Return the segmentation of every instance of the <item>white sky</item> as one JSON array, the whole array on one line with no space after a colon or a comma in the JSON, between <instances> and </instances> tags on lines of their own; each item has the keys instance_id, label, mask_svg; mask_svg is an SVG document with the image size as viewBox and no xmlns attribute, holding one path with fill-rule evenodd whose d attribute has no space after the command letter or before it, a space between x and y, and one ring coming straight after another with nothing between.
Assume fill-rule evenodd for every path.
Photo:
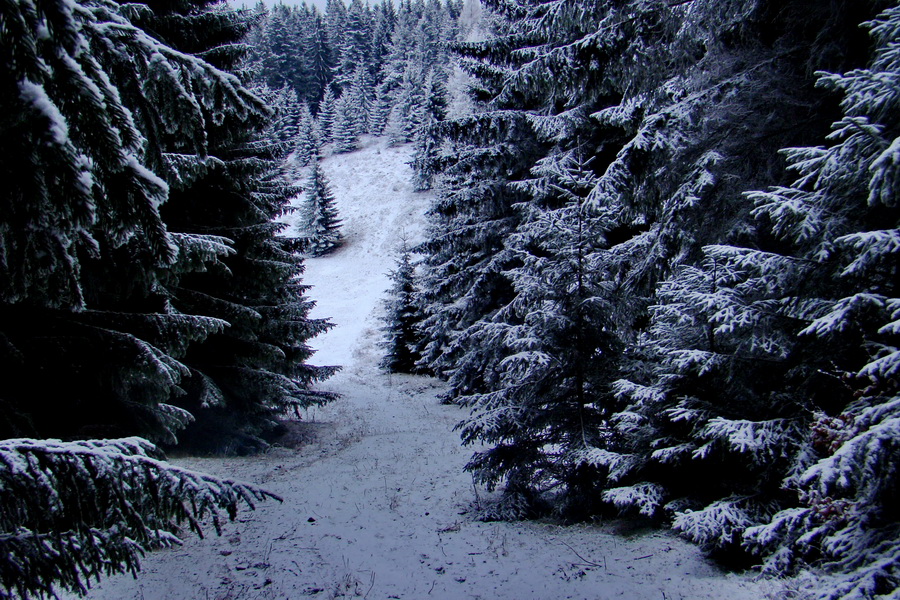
<instances>
[{"instance_id":1,"label":"white sky","mask_svg":"<svg viewBox=\"0 0 900 600\"><path fill-rule=\"evenodd\" d=\"M258 0L228 0L231 5L241 8L255 6ZM282 3L290 5L297 4L301 4L303 0L264 0L265 4L269 6ZM311 4L316 5L323 13L326 5L326 0L307 0L307 4Z\"/></svg>"},{"instance_id":2,"label":"white sky","mask_svg":"<svg viewBox=\"0 0 900 600\"><path fill-rule=\"evenodd\" d=\"M258 0L228 0L231 5L238 7L251 7L257 4ZM264 0L265 4L269 6L282 3L287 5L302 4L303 0ZM306 4L312 4L318 7L321 12L324 12L326 4L326 0L306 0ZM349 5L349 0L344 0L345 5ZM368 4L373 4L370 0Z\"/></svg>"}]
</instances>

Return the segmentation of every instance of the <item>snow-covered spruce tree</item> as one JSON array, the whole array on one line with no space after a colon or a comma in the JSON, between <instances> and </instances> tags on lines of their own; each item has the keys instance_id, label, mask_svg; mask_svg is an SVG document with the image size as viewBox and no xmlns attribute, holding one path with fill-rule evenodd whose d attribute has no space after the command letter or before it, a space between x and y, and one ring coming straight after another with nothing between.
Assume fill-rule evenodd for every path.
<instances>
[{"instance_id":1,"label":"snow-covered spruce tree","mask_svg":"<svg viewBox=\"0 0 900 600\"><path fill-rule=\"evenodd\" d=\"M358 68L364 70L367 78L375 75L372 66L372 16L368 2L364 3L360 0L351 0L342 26L341 45L339 51L340 60L335 73L335 82L340 88L344 96L353 87Z\"/></svg>"},{"instance_id":2,"label":"snow-covered spruce tree","mask_svg":"<svg viewBox=\"0 0 900 600\"><path fill-rule=\"evenodd\" d=\"M842 93L843 117L834 124L825 146L786 149L785 154L799 177L792 185L751 194L760 224L788 250L769 254L758 250L714 247L707 251L741 275L728 290L741 305L746 284L765 277L778 302L747 304L745 319L758 319L764 308L804 327L787 329L789 357L803 366L806 378L794 378L779 389L803 409L792 415L793 425L804 434L794 441L793 464L784 483L794 502L762 524L746 530L743 542L766 557L765 567L775 575L808 563L824 570L817 597L836 599L891 597L900 589L900 516L897 511L897 491L900 486L897 464L900 430L900 205L898 201L900 126L900 8L896 4L866 25L875 43L874 58L867 67L842 74L820 73L819 86ZM774 278L766 267L791 266ZM690 528L693 515L687 514L680 519Z\"/></svg>"},{"instance_id":3,"label":"snow-covered spruce tree","mask_svg":"<svg viewBox=\"0 0 900 600\"><path fill-rule=\"evenodd\" d=\"M312 115L307 104L301 110L297 136L295 139L294 154L294 162L296 166L304 167L308 165L320 155L320 136L315 118Z\"/></svg>"},{"instance_id":4,"label":"snow-covered spruce tree","mask_svg":"<svg viewBox=\"0 0 900 600\"><path fill-rule=\"evenodd\" d=\"M722 67L735 55L747 60L739 70L721 69L711 81L696 78L699 88L661 112L680 137L667 175L654 182L632 172L624 179L634 190L666 190L659 184L669 178L681 185L670 189L648 234L649 254L671 274L650 263L633 270L631 277L651 281L661 278L649 325L630 352L647 360L616 385L621 398L631 403L616 426L631 442L631 449L617 458L629 466L617 486L603 496L618 507L661 517L674 517L675 528L711 550L745 553L744 532L751 526L767 523L775 512L795 503L796 492L782 488L784 479L794 475L807 453L802 444L814 410L839 411L852 393L834 377L833 362L807 337L797 336L815 313L823 282L813 271L815 255L784 257L788 244L777 223L786 212L769 221L742 192L761 183L776 184L785 178L771 144L812 143L811 134L823 131L822 119L833 113L835 96L813 88L812 69L861 59L863 44L851 21L872 11L872 4L838 3L814 12L805 2L794 2L776 17L780 39L771 47L759 46L754 40L769 39L772 14L748 5L728 18L745 31L743 44L735 47L714 16L719 8L696 3L686 15L697 32L709 31L708 53L685 71L690 74L710 63ZM675 107L681 115L689 107L707 116L700 128L667 117ZM733 84L741 94L715 106L697 99L720 92ZM721 135L723 125L753 127L738 137ZM778 98L806 107L803 121ZM816 231L803 230L809 244L819 245ZM630 146L635 158L646 152L646 143ZM693 146L696 160L684 163L684 149ZM597 119L621 118L612 111L602 111ZM678 164L694 169L679 174ZM789 198L782 209L798 204Z\"/></svg>"},{"instance_id":5,"label":"snow-covered spruce tree","mask_svg":"<svg viewBox=\"0 0 900 600\"><path fill-rule=\"evenodd\" d=\"M290 199L300 194L300 189L286 181L279 168L284 158L283 147L267 136L270 130L260 132L223 123L221 127L210 127L207 139L213 160L208 160L190 179L172 183L169 201L162 210L171 232L200 230L231 240L235 252L213 267L181 277L171 301L175 309L228 321L229 328L188 349L183 361L191 370L192 377L183 387L187 394L177 402L197 417L182 439L195 450L217 452L246 452L265 447L267 437L279 429L278 419L315 404L325 403L335 396L310 389L314 383L331 375L337 367L317 367L307 363L313 353L307 341L332 326L327 320L308 318L312 303L305 295L306 287L301 283L302 259L292 250L291 242L277 235L283 226L275 221L288 209Z\"/></svg>"},{"instance_id":6,"label":"snow-covered spruce tree","mask_svg":"<svg viewBox=\"0 0 900 600\"><path fill-rule=\"evenodd\" d=\"M391 40L397 24L397 13L393 0L382 0L373 7L373 22L371 68L372 73L379 77L383 71L384 65L390 52Z\"/></svg>"},{"instance_id":7,"label":"snow-covered spruce tree","mask_svg":"<svg viewBox=\"0 0 900 600\"><path fill-rule=\"evenodd\" d=\"M450 398L471 405L474 415L461 425L466 442L487 441L490 448L475 455L469 466L488 486L505 485L504 500L490 516L519 517L530 514L556 491L562 513L597 510L597 498L589 499L610 469L587 462L603 454L608 440L603 428L611 413L607 379L615 372L610 349L617 347L608 300L569 304L562 289L582 275L577 293L600 297L600 270L588 278L585 265L597 268L602 232L599 216L573 197L590 191L594 175L573 167L575 153L589 154L594 147L576 143L580 129L590 139L588 115L611 86L578 61L572 41L604 15L569 3L549 3L561 13L562 23L544 22L507 2L498 38L484 43L461 45L458 51L466 58L464 66L476 76L475 95L488 109L463 125L462 140L477 130L479 148L461 144L445 133L447 173L433 215L439 235L426 246L425 296L427 304L425 360L450 379ZM565 330L578 320L598 326L596 331L586 331L578 348L565 348ZM550 278L560 287L541 291L537 282ZM483 218L505 206L505 213L497 223ZM458 120L450 120L437 131L452 133ZM577 242L579 224L594 231ZM569 259L581 255L584 262L573 270ZM583 349L592 345L606 350L595 355ZM518 376L527 380L520 390L514 384ZM546 64L528 55L548 56ZM541 113L563 109L559 117ZM500 234L488 237L483 225ZM478 131L470 121L488 125Z\"/></svg>"},{"instance_id":8,"label":"snow-covered spruce tree","mask_svg":"<svg viewBox=\"0 0 900 600\"><path fill-rule=\"evenodd\" d=\"M169 302L181 274L213 264L232 251L227 239L196 232L168 233L158 209L168 198L168 181L204 160L207 124L212 117L228 124L262 122L266 108L234 78L201 59L168 46L161 36L192 42L191 27L207 27L211 33L233 26L230 13L204 11L202 2L170 5L172 18L103 1L76 2L18 3L2 11L2 109L11 126L3 128L0 168L8 188L2 213L2 295L0 309L3 362L11 368L1 391L6 435L84 436L138 434L169 443L192 416L171 404L189 370L180 360L187 346L228 325L223 320L176 311ZM221 46L209 59L225 60L230 49ZM163 138L179 148L177 155L165 152Z\"/></svg>"},{"instance_id":9,"label":"snow-covered spruce tree","mask_svg":"<svg viewBox=\"0 0 900 600\"><path fill-rule=\"evenodd\" d=\"M286 87L294 91L300 104L305 103L317 107L325 87L332 80L333 59L322 18L315 7L304 3L298 6L280 4L268 9L261 3L256 8L257 16L255 25L245 41L250 48L249 59L254 71L252 78L256 84L264 84L277 89Z\"/></svg>"},{"instance_id":10,"label":"snow-covered spruce tree","mask_svg":"<svg viewBox=\"0 0 900 600\"><path fill-rule=\"evenodd\" d=\"M334 144L334 152L341 153L351 152L359 148L359 135L357 132L357 116L349 92L339 97L335 103L334 124L332 130L332 136Z\"/></svg>"},{"instance_id":11,"label":"snow-covered spruce tree","mask_svg":"<svg viewBox=\"0 0 900 600\"><path fill-rule=\"evenodd\" d=\"M319 111L316 116L322 143L327 144L333 142L333 133L335 118L335 97L330 85L325 88L322 100L319 107Z\"/></svg>"},{"instance_id":12,"label":"snow-covered spruce tree","mask_svg":"<svg viewBox=\"0 0 900 600\"><path fill-rule=\"evenodd\" d=\"M414 171L413 180L414 190L421 191L432 189L437 172L439 159L439 140L434 129L437 123L442 122L446 117L446 111L448 103L445 76L441 70L432 70L426 81L427 98L425 106L425 118L416 136L414 153L411 165Z\"/></svg>"},{"instance_id":13,"label":"snow-covered spruce tree","mask_svg":"<svg viewBox=\"0 0 900 600\"><path fill-rule=\"evenodd\" d=\"M172 303L179 309L227 320L231 327L190 348L183 362L193 370L186 397L178 402L198 417L183 436L194 449L219 452L245 452L265 447L265 439L279 428L277 420L312 405L323 404L335 395L310 389L314 383L332 375L338 367L318 367L307 363L313 353L307 340L332 327L328 320L308 318L312 303L305 294L307 288L300 280L303 271L302 258L292 250L290 241L277 236L283 226L275 222L301 190L285 182L277 168L282 157L266 149L268 144L249 138L242 145L226 144L220 154L229 157L184 190L174 190L164 213L173 231L193 228L202 223L213 233L233 239L235 254L222 260L222 267L185 276Z\"/></svg>"},{"instance_id":14,"label":"snow-covered spruce tree","mask_svg":"<svg viewBox=\"0 0 900 600\"><path fill-rule=\"evenodd\" d=\"M370 132L374 135L382 135L385 131L391 111L393 98L393 85L390 79L384 78L378 85L375 90L375 99L373 103L372 112L370 122Z\"/></svg>"},{"instance_id":15,"label":"snow-covered spruce tree","mask_svg":"<svg viewBox=\"0 0 900 600\"><path fill-rule=\"evenodd\" d=\"M468 117L445 121L440 127L442 139L446 140L446 153L441 158L445 176L431 209L428 239L419 247L423 256L422 291L425 317L423 323L423 366L451 380L451 392L444 400L451 403L458 395L484 391L495 357L491 348L470 344L466 330L482 318L488 318L511 299L512 286L504 271L518 259L504 245L504 239L515 230L519 216L512 206L526 198L525 194L509 182L527 176L528 165L538 146L533 133L522 115L500 109Z\"/></svg>"},{"instance_id":16,"label":"snow-covered spruce tree","mask_svg":"<svg viewBox=\"0 0 900 600\"><path fill-rule=\"evenodd\" d=\"M262 81L274 89L288 88L296 94L302 90L302 70L301 56L296 50L295 42L297 30L295 26L296 15L291 7L282 4L267 9L261 6L260 31L259 36L254 40L258 45L256 50L259 62L259 68Z\"/></svg>"},{"instance_id":17,"label":"snow-covered spruce tree","mask_svg":"<svg viewBox=\"0 0 900 600\"><path fill-rule=\"evenodd\" d=\"M304 340L327 327L325 322L304 318L310 307L297 280L302 268L296 257L280 247L272 220L296 191L275 176L281 146L253 138L268 118L263 103L241 86L237 78L186 52L199 52L222 68L232 69L244 51L237 42L247 27L246 18L230 11L208 10L202 1L168 4L157 12L120 10L116 4L87 2L75 13L80 30L96 53L82 55L110 66L107 85L119 83L107 96L124 104L123 112L148 139L130 165L145 165L166 179L151 180L162 191L145 214L124 178L98 178L94 191L127 203L123 221L98 198L97 223L89 233L97 242L78 256L83 304L78 311L53 312L32 326L20 316L9 321L5 351L21 376L6 388L5 395L29 400L37 392L51 404L30 418L37 432L58 436L142 434L171 444L178 429L203 407L224 402L208 437L228 440L232 430L256 443L258 433L287 408L328 399L307 390L312 381L333 371L305 364L311 352ZM52 365L72 373L58 379L37 376ZM162 252L147 247L159 229L167 238ZM229 330L201 350L197 343L229 326ZM34 313L36 302L29 300L10 310ZM108 31L126 31L130 35L106 40ZM101 126L95 125L87 142L107 143L93 135ZM42 349L31 340L49 340L49 349ZM112 121L125 136L127 122ZM153 38L128 19L154 32ZM95 169L107 164L106 159L94 161ZM65 78L46 86L52 92ZM127 223L142 218L140 229ZM110 110L101 105L93 115ZM68 111L68 95L60 105ZM130 74L119 63L137 70Z\"/></svg>"},{"instance_id":18,"label":"snow-covered spruce tree","mask_svg":"<svg viewBox=\"0 0 900 600\"><path fill-rule=\"evenodd\" d=\"M426 359L441 362L444 366L432 365L440 373L452 374L456 394L483 391L476 382L480 372L490 372L483 362L460 362L448 348L471 349L473 357L480 349L449 341L481 318L491 319L496 309L509 302L510 284L499 266L515 260L503 245L503 239L516 230L523 212L511 209L513 204L528 201L531 190L510 183L531 178L530 168L551 148L551 144L542 140L532 124L548 122L523 110L523 100L536 107L537 94L522 82L541 82L551 85L546 73L554 72L553 84L570 80L558 76L569 74L560 66L576 62L562 59L550 69L536 61L521 60L515 55L524 51L515 48L537 39L520 35L523 14L512 2L503 5L505 19L499 21L500 30L493 41L460 45L458 51L465 59L463 64L475 77L473 95L484 104L483 113L467 119L452 120L438 128L446 146L441 160L448 175L433 213L436 235L427 252L425 277L428 318L426 323L429 350L425 352ZM559 96L577 103L584 89L599 95L605 87L585 72L570 89L559 88ZM551 121L562 127L579 116L582 122L587 120L584 114L571 110L570 115ZM473 282L480 286L489 283L503 294L485 293L475 288L471 296L467 289ZM588 27L595 19L589 13L574 15L569 21ZM517 80L512 76L523 62L535 65L534 70ZM566 27L546 27L552 35L571 36ZM573 3L551 3L563 9ZM563 103L554 98L549 104L555 107ZM486 231L497 231L496 238Z\"/></svg>"},{"instance_id":19,"label":"snow-covered spruce tree","mask_svg":"<svg viewBox=\"0 0 900 600\"><path fill-rule=\"evenodd\" d=\"M304 58L310 82L310 89L307 95L307 103L317 111L325 91L332 81L334 65L333 60L333 52L328 44L327 33L321 15L312 7L310 11L309 25L303 36L301 50L304 54Z\"/></svg>"},{"instance_id":20,"label":"snow-covered spruce tree","mask_svg":"<svg viewBox=\"0 0 900 600\"><path fill-rule=\"evenodd\" d=\"M409 163L413 170L412 182L414 191L424 191L432 189L435 178L438 174L437 170L440 153L440 142L433 130L436 124L430 114L423 123L415 140L413 160Z\"/></svg>"},{"instance_id":21,"label":"snow-covered spruce tree","mask_svg":"<svg viewBox=\"0 0 900 600\"><path fill-rule=\"evenodd\" d=\"M396 263L396 269L388 273L393 286L388 290L388 298L384 301L385 313L385 325L382 329L387 337L384 343L385 355L380 366L391 373L422 373L421 366L417 364L420 358L416 349L420 346L420 335L418 327L421 320L421 315L415 273L415 267L412 262L411 254L404 239Z\"/></svg>"},{"instance_id":22,"label":"snow-covered spruce tree","mask_svg":"<svg viewBox=\"0 0 900 600\"><path fill-rule=\"evenodd\" d=\"M272 130L276 140L282 144L285 148L289 148L296 144L300 129L304 106L298 100L296 92L291 88L285 87L276 91L270 105L275 111L275 118Z\"/></svg>"},{"instance_id":23,"label":"snow-covered spruce tree","mask_svg":"<svg viewBox=\"0 0 900 600\"><path fill-rule=\"evenodd\" d=\"M371 132L376 135L380 135L384 132L395 101L395 95L401 81L408 60L409 44L405 42L412 34L407 27L411 17L407 10L408 6L401 4L399 17L393 31L379 75L380 80L375 87L375 100L372 113Z\"/></svg>"},{"instance_id":24,"label":"snow-covered spruce tree","mask_svg":"<svg viewBox=\"0 0 900 600\"><path fill-rule=\"evenodd\" d=\"M499 360L490 366L494 373L487 392L461 396L457 401L473 410L460 426L465 443L487 443L488 448L475 453L467 468L490 489L504 483L504 499L484 516L495 518L519 518L532 514L541 501L554 497L557 511L569 517L586 516L597 510L603 484L616 477L616 465L608 463L609 448L616 444L607 420L615 414L610 382L617 370L621 349L615 333L614 289L607 280L610 260L604 236L614 219L608 211L593 212L585 200L597 177L574 158L561 163L549 162L541 173L554 181L553 190L538 203L524 202L515 207L524 213L516 233L511 236L506 245L518 260L505 273L515 290L511 301L494 314L472 326L466 336L468 343L481 347L493 347Z\"/></svg>"},{"instance_id":25,"label":"snow-covered spruce tree","mask_svg":"<svg viewBox=\"0 0 900 600\"><path fill-rule=\"evenodd\" d=\"M304 242L304 249L310 256L321 256L334 250L344 242L340 230L341 221L338 214L333 194L330 189L329 183L320 164L317 160L311 171L306 187L305 205L303 209L306 216L306 238Z\"/></svg>"},{"instance_id":26,"label":"snow-covered spruce tree","mask_svg":"<svg viewBox=\"0 0 900 600\"><path fill-rule=\"evenodd\" d=\"M394 94L394 101L385 128L385 133L393 145L408 143L414 140L425 119L425 104L426 100L424 88L425 71L421 62L421 55L419 54L406 64L401 80Z\"/></svg>"},{"instance_id":27,"label":"snow-covered spruce tree","mask_svg":"<svg viewBox=\"0 0 900 600\"><path fill-rule=\"evenodd\" d=\"M379 76L373 82L375 100L372 109L370 132L379 135L386 131L396 144L415 140L417 131L409 128L411 92L418 97L427 97L427 90L422 90L425 75L430 70L446 72L449 67L449 58L446 47L457 39L459 12L441 2L420 3L400 3L398 14L394 17L396 24L392 26L390 42L381 51ZM417 124L425 120L416 112ZM410 86L418 86L418 93L414 92ZM381 18L390 19L390 15Z\"/></svg>"},{"instance_id":28,"label":"snow-covered spruce tree","mask_svg":"<svg viewBox=\"0 0 900 600\"><path fill-rule=\"evenodd\" d=\"M614 378L627 373L636 381L646 374L642 336L658 282L685 265L697 265L705 244L751 239L750 205L740 192L778 181L781 166L775 150L787 144L810 141L815 132L827 129L829 98L814 90L810 70L858 55L852 15L869 10L858 3L838 2L820 10L816 4L797 0L780 8L755 2L615 3L548 1L544 2L487 2L502 15L500 36L485 43L461 45L466 67L475 75L474 95L494 110L502 108L510 121L520 118L532 132L528 147L504 138L508 131L494 131L492 144L525 159L516 178L531 180L526 187L510 186L539 204L552 186L550 162L563 163L574 151L591 158L597 180L587 199L592 208L615 216L608 226L608 284L616 289L614 332L626 354ZM467 305L465 292L458 292L443 302L435 292L458 277L463 259L456 257L446 273L425 273L427 359L444 363L437 371L450 377L452 395L491 392L503 348L473 341L463 331L489 327L496 317L496 304ZM663 479L703 491L712 489L671 466L650 460L654 432L641 426L659 414L637 406L607 418L619 443L615 451L591 454L590 464L599 475L615 472L615 488L604 500L650 515L660 515L667 498ZM457 228L445 226L425 264L432 266L444 243L449 246ZM753 481L755 476L734 469L734 480ZM510 222L508 231L528 227L527 219ZM475 309L461 320L461 307Z\"/></svg>"},{"instance_id":29,"label":"snow-covered spruce tree","mask_svg":"<svg viewBox=\"0 0 900 600\"><path fill-rule=\"evenodd\" d=\"M357 135L363 135L370 132L373 109L373 94L369 80L369 75L367 70L361 66L356 69L353 76L351 85L348 92L348 111L354 116L353 129Z\"/></svg>"},{"instance_id":30,"label":"snow-covered spruce tree","mask_svg":"<svg viewBox=\"0 0 900 600\"><path fill-rule=\"evenodd\" d=\"M216 338L199 344L203 337L183 324L173 354L179 358L183 374L191 374L175 392L181 396L172 402L192 412L198 420L180 441L213 450L257 448L261 445L260 435L273 429L275 418L303 406L328 400L331 396L310 391L311 382L329 375L335 369L315 367L305 363L312 353L305 341L330 326L324 321L305 318L311 306L298 279L303 267L300 261L276 235L279 226L272 222L298 191L281 180L277 169L286 148L258 132L267 122L266 107L239 84L238 78L195 58L207 80L194 86L209 96L181 107L160 119L151 103L137 104L133 114L153 135L154 144L148 144L148 164L167 178L170 199L160 208L171 235L182 248L175 266L159 274L157 285L166 309L175 319L189 314L218 325ZM142 24L180 50L201 53L220 69L233 70L240 63L245 49L239 42L249 25L246 15L208 7L204 1L166 5L156 13L137 12ZM107 273L97 279L105 284L95 302L105 301L109 288L141 278ZM182 118L202 129L190 145L184 138L186 125L176 126ZM154 343L161 334L146 325L138 334ZM134 294L127 285L121 294ZM185 77L175 71L172 78Z\"/></svg>"},{"instance_id":31,"label":"snow-covered spruce tree","mask_svg":"<svg viewBox=\"0 0 900 600\"><path fill-rule=\"evenodd\" d=\"M447 87L449 77L446 70L440 65L436 65L431 68L426 78L424 87L426 96L425 106L424 109L427 115L431 116L435 122L440 122L446 119L449 102L449 93Z\"/></svg>"},{"instance_id":32,"label":"snow-covered spruce tree","mask_svg":"<svg viewBox=\"0 0 900 600\"><path fill-rule=\"evenodd\" d=\"M344 44L343 42L345 27L347 16L347 9L343 0L327 0L325 11L325 25L329 47L331 48L335 71L337 70L342 61L341 52Z\"/></svg>"},{"instance_id":33,"label":"snow-covered spruce tree","mask_svg":"<svg viewBox=\"0 0 900 600\"><path fill-rule=\"evenodd\" d=\"M14 439L0 442L0 545L0 599L55 597L60 590L85 596L91 583L111 574L129 572L136 576L144 551L180 544L179 536L184 526L202 537L201 525L210 520L217 532L221 532L221 511L233 521L241 504L253 509L255 501L277 497L259 488L196 473L166 464L159 449L140 437L116 440L65 442L53 440Z\"/></svg>"}]
</instances>

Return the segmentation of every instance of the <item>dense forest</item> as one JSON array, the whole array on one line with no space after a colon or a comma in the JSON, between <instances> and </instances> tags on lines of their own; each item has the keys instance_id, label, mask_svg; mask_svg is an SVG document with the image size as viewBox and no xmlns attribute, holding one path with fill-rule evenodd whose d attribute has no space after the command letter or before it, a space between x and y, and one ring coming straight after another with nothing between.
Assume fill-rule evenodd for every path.
<instances>
[{"instance_id":1,"label":"dense forest","mask_svg":"<svg viewBox=\"0 0 900 600\"><path fill-rule=\"evenodd\" d=\"M461 64L472 75L476 114L446 121L435 130L440 151L432 163L442 179L419 285L423 317L418 363L451 382L447 400L472 410L459 426L464 442L484 444L467 465L478 481L503 489L503 499L485 518L518 518L553 513L572 520L615 511L660 520L717 555L744 563L761 560L769 573L784 573L811 563L837 574L821 594L829 598L885 597L896 593L898 573L898 326L898 116L900 112L900 10L890 2L698 1L683 2L494 1L494 34L488 41L456 45Z\"/></svg>"},{"instance_id":2,"label":"dense forest","mask_svg":"<svg viewBox=\"0 0 900 600\"><path fill-rule=\"evenodd\" d=\"M0 597L40 597L57 587L83 593L88 579L135 568L142 549L174 544L177 527L272 496L261 489L178 469L162 461L158 446L193 452L247 453L263 449L290 416L337 397L315 387L340 367L312 365L309 340L333 324L308 316L313 304L302 278L305 257L329 253L344 243L321 157L355 151L368 135L414 146L414 187L435 192L427 242L401 251L386 307L385 370L437 376L449 384L444 402L462 407L461 441L478 447L467 466L478 483L500 493L479 514L483 520L553 517L569 523L618 514L671 528L729 564L782 576L816 568L815 598L895 598L900 580L900 291L900 7L893 0L486 0L482 42L462 30L460 0L329 1L324 12L304 3L235 11L208 0L0 0L0 170L6 192L0 199L0 433L0 547ZM450 112L449 80L466 76L471 110ZM81 507L84 493L102 499L91 511ZM302 233L294 239L282 235L287 222Z\"/></svg>"}]
</instances>

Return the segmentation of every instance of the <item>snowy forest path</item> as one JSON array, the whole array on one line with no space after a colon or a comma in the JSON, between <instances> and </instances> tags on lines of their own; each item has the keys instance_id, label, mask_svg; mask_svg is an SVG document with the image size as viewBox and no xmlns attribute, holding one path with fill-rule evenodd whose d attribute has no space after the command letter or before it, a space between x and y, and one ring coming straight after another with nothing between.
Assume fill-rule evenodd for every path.
<instances>
[{"instance_id":1,"label":"snowy forest path","mask_svg":"<svg viewBox=\"0 0 900 600\"><path fill-rule=\"evenodd\" d=\"M659 600L728 598L732 600L759 599L763 587L739 576L725 576L703 559L698 549L662 531L618 536L607 526L588 525L565 527L550 523L484 523L473 520L470 508L482 499L463 469L470 453L451 429L463 415L457 407L439 405L437 398L443 385L432 378L390 375L378 371L381 303L400 239L415 243L423 236L428 195L414 193L409 183L409 147L391 148L373 138L358 152L330 157L323 162L343 221L347 245L330 255L308 261L305 277L318 304L313 316L331 317L338 326L315 340L314 364L342 364L344 369L320 388L342 393L341 399L326 407L309 411L304 421L292 429L283 446L259 456L224 459L180 459L181 466L259 484L284 498L284 503L267 502L225 527L224 536L188 540L183 547L148 555L138 578L116 577L105 582L90 594L91 599L204 600L335 598L404 599L602 599Z\"/></svg>"}]
</instances>

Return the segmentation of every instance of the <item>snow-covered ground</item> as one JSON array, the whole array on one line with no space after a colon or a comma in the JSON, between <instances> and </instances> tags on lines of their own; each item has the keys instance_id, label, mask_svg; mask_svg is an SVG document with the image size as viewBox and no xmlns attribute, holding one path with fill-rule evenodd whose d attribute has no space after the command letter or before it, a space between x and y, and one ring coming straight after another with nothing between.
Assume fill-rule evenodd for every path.
<instances>
[{"instance_id":1,"label":"snow-covered ground","mask_svg":"<svg viewBox=\"0 0 900 600\"><path fill-rule=\"evenodd\" d=\"M405 599L622 599L643 600L760 599L766 587L741 576L725 575L704 559L698 549L664 532L614 532L615 525L560 526L552 523L483 523L472 520L471 507L485 497L463 470L470 449L461 448L453 426L462 416L458 408L439 405L436 398L442 384L430 378L387 375L378 371L381 300L388 283L385 273L393 267L394 249L404 235L412 244L423 236L428 195L413 192L408 182L410 147L389 148L375 138L357 152L324 160L343 220L347 245L330 256L308 260L306 278L318 303L314 315L332 317L338 327L315 340L317 364L343 364L345 369L321 387L343 393L342 400L308 413L286 446L253 458L176 460L184 466L261 485L284 498L284 503L266 502L227 526L223 536L188 540L183 547L148 555L137 580L125 575L106 581L90 594L94 599L205 600L334 598Z\"/></svg>"}]
</instances>

